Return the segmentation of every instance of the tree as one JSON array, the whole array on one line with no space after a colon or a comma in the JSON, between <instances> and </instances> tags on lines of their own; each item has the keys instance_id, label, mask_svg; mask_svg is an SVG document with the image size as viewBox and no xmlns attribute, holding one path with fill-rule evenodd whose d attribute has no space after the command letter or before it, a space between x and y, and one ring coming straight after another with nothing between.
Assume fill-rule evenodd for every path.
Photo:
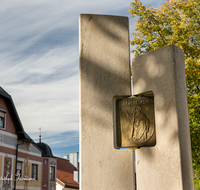
<instances>
[{"instance_id":1,"label":"tree","mask_svg":"<svg viewBox=\"0 0 200 190\"><path fill-rule=\"evenodd\" d=\"M200 179L200 100L200 31L200 0L168 0L162 4L160 8L155 8L149 5L147 9L139 0L135 0L131 4L132 9L129 9L129 12L132 16L137 18L136 23L134 30L133 34L132 32L133 39L130 44L136 47L133 51L134 55L138 56L142 54L161 47L172 44L179 46L183 50L185 57L185 63L188 99L189 115L191 138L192 150L192 154L194 174L194 179L196 180Z\"/></svg>"}]
</instances>

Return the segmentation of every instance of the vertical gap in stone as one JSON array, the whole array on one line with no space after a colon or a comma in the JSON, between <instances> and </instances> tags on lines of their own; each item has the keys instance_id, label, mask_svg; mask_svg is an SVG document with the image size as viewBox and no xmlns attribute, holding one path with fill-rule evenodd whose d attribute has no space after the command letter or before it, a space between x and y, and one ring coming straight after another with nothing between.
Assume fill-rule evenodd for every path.
<instances>
[{"instance_id":1,"label":"vertical gap in stone","mask_svg":"<svg viewBox=\"0 0 200 190\"><path fill-rule=\"evenodd\" d=\"M130 61L130 65L131 73L130 71L131 83L131 94L133 97L133 83L132 70L132 65ZM131 60L131 59L130 58L130 60Z\"/></svg>"},{"instance_id":2,"label":"vertical gap in stone","mask_svg":"<svg viewBox=\"0 0 200 190\"><path fill-rule=\"evenodd\" d=\"M135 156L136 158L136 153L134 149L134 165L135 179L135 190L137 190L137 175L136 172L137 174L136 169L136 160Z\"/></svg>"},{"instance_id":3,"label":"vertical gap in stone","mask_svg":"<svg viewBox=\"0 0 200 190\"><path fill-rule=\"evenodd\" d=\"M131 94L133 97L133 79L131 74L130 78L131 76Z\"/></svg>"}]
</instances>

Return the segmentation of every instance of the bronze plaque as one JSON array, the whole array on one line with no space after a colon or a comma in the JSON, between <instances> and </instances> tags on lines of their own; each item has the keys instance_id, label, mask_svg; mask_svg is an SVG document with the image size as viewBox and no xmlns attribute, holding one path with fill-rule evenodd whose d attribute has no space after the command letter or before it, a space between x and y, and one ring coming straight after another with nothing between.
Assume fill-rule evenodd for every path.
<instances>
[{"instance_id":1,"label":"bronze plaque","mask_svg":"<svg viewBox=\"0 0 200 190\"><path fill-rule=\"evenodd\" d=\"M154 104L154 100L153 96L149 97L141 96L143 97L124 98L116 100L116 124L117 146L122 148L129 147L136 147L155 146L156 142L155 123Z\"/></svg>"}]
</instances>

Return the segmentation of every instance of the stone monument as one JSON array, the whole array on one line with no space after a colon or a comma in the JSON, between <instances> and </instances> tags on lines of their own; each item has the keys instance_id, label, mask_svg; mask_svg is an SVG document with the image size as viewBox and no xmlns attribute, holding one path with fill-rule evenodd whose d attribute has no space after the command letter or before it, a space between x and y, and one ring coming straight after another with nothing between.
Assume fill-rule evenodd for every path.
<instances>
[{"instance_id":1,"label":"stone monument","mask_svg":"<svg viewBox=\"0 0 200 190\"><path fill-rule=\"evenodd\" d=\"M185 70L184 55L182 51L178 46L171 45L153 51L137 57L132 60L133 86L133 94L140 94L151 90L154 97L155 120L156 140L156 146L153 147L136 150L136 167L137 189L142 190L194 190L192 164L190 136L187 98L187 94L185 74Z\"/></svg>"},{"instance_id":2,"label":"stone monument","mask_svg":"<svg viewBox=\"0 0 200 190\"><path fill-rule=\"evenodd\" d=\"M120 147L137 147L148 146L150 147L136 150L136 168L137 190L194 190L193 179L190 136L189 126L185 72L184 55L181 49L173 45L168 46L145 54L135 58L132 61L133 85L133 93L138 100L131 99L130 81L129 28L128 17L81 14L80 19L80 110L80 184L81 190L131 190L135 189L134 154L132 150L121 150ZM126 106L132 104L132 108ZM148 96L151 99L143 98Z\"/></svg>"},{"instance_id":3,"label":"stone monument","mask_svg":"<svg viewBox=\"0 0 200 190\"><path fill-rule=\"evenodd\" d=\"M79 20L80 18L80 106L80 176L80 184L81 190L128 190L135 189L134 160L134 152L131 150L125 150L115 149L113 145L114 140L113 129L113 96L118 95L131 94L130 67L130 57L129 26L128 17L81 14Z\"/></svg>"}]
</instances>

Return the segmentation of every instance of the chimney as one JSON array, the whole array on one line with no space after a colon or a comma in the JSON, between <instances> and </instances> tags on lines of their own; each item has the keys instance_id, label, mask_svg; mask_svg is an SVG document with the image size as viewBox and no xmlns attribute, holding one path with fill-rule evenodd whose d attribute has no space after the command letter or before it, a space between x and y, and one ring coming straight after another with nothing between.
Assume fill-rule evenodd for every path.
<instances>
[{"instance_id":1,"label":"chimney","mask_svg":"<svg viewBox=\"0 0 200 190\"><path fill-rule=\"evenodd\" d=\"M69 160L69 155L64 155L63 158Z\"/></svg>"},{"instance_id":2,"label":"chimney","mask_svg":"<svg viewBox=\"0 0 200 190\"><path fill-rule=\"evenodd\" d=\"M78 168L78 152L70 152L70 163L73 165L77 168Z\"/></svg>"},{"instance_id":3,"label":"chimney","mask_svg":"<svg viewBox=\"0 0 200 190\"><path fill-rule=\"evenodd\" d=\"M76 167L78 169L78 152L70 152L70 163ZM74 170L73 174L74 176L74 181L78 182L79 184L79 171L77 170Z\"/></svg>"},{"instance_id":4,"label":"chimney","mask_svg":"<svg viewBox=\"0 0 200 190\"><path fill-rule=\"evenodd\" d=\"M74 173L74 181L78 182L79 184L79 171L78 170L74 170L73 175Z\"/></svg>"}]
</instances>

